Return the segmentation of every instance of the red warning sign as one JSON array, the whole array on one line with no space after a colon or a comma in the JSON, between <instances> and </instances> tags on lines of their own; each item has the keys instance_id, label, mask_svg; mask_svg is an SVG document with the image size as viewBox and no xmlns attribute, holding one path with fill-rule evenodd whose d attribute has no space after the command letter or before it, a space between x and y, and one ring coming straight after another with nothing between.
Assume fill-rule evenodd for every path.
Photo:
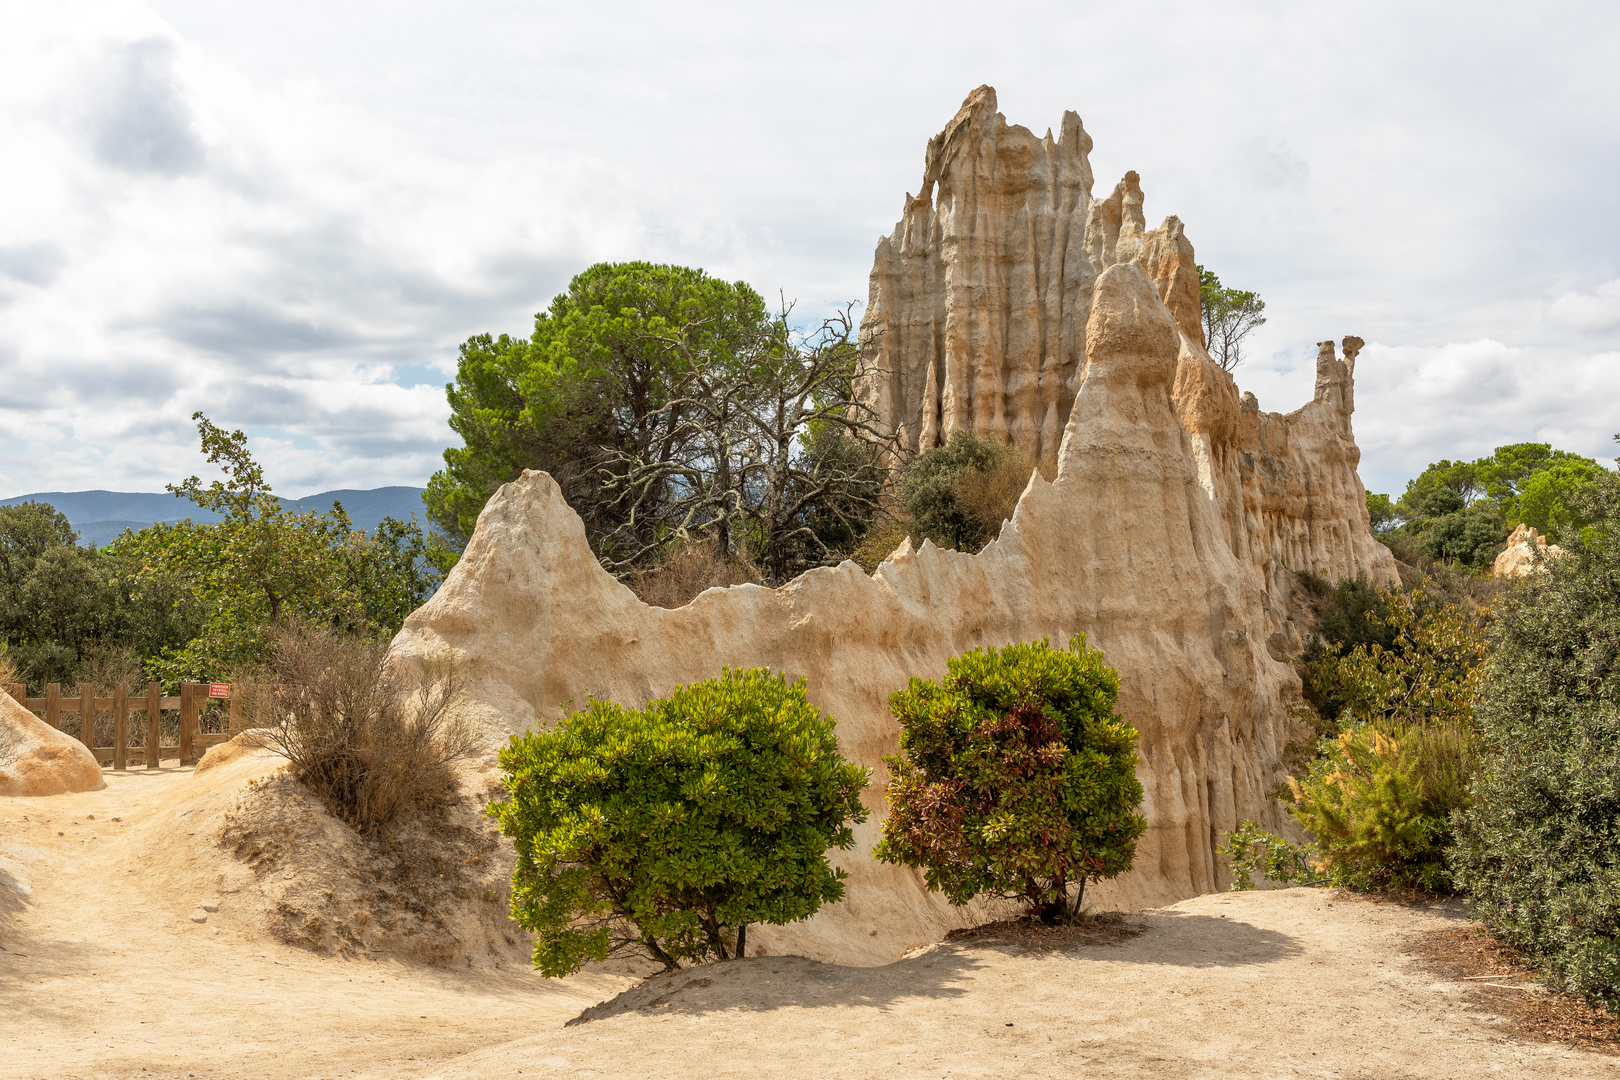
<instances>
[{"instance_id":1,"label":"red warning sign","mask_svg":"<svg viewBox=\"0 0 1620 1080\"><path fill-rule=\"evenodd\" d=\"M226 698L230 697L230 684L222 683L210 683L208 693L209 698Z\"/></svg>"}]
</instances>

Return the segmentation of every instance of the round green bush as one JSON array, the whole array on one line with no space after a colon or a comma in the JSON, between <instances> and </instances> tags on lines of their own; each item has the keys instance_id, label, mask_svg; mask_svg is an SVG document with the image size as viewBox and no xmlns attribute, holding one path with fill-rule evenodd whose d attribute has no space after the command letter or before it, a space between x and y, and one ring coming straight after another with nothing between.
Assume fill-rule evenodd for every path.
<instances>
[{"instance_id":1,"label":"round green bush","mask_svg":"<svg viewBox=\"0 0 1620 1080\"><path fill-rule=\"evenodd\" d=\"M499 757L510 796L489 809L517 846L511 914L518 923L535 934L534 965L547 977L571 974L585 962L639 951L674 969L683 961L743 955L748 923L787 924L842 898L844 872L829 865L825 852L854 843L850 826L867 818L860 797L869 773L840 756L832 720L806 701L803 685L762 669L728 670L717 678L678 688L668 696L635 710L597 699L554 728L514 737Z\"/></svg>"},{"instance_id":2,"label":"round green bush","mask_svg":"<svg viewBox=\"0 0 1620 1080\"><path fill-rule=\"evenodd\" d=\"M981 893L1025 900L1044 921L1069 921L1081 914L1085 882L1114 877L1130 868L1146 820L1136 812L1144 791L1135 774L1137 732L1116 715L1117 674L1077 635L1066 650L1053 649L1046 641L1013 644L999 650L976 650L947 662L948 676L938 683L916 679L889 699L901 727L900 754L887 757L889 813L875 856L881 860L924 869L928 885L959 906ZM1067 896L1070 884L1078 887L1071 906Z\"/></svg>"}]
</instances>

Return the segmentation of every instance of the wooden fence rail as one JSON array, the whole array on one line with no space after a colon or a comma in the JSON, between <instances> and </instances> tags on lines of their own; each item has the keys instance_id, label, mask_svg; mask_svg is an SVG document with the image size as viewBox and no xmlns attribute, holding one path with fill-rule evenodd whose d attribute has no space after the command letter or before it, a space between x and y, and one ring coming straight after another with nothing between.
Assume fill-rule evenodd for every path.
<instances>
[{"instance_id":1,"label":"wooden fence rail","mask_svg":"<svg viewBox=\"0 0 1620 1080\"><path fill-rule=\"evenodd\" d=\"M90 684L80 684L77 696L64 698L58 683L47 684L45 697L27 698L24 684L13 684L6 689L22 706L40 714L48 725L61 731L63 712L78 713L81 740L99 762L109 758L115 771L125 769L132 754L142 758L147 768L160 768L163 756L178 758L181 766L193 765L209 747L224 742L241 730L240 697L226 693L229 703L228 726L225 732L204 732L199 730L204 704L210 700L210 687L224 684L182 683L179 697L162 696L159 682L149 682L144 697L131 696L129 684L119 684L111 698L96 697ZM94 746L96 712L114 713L114 733L112 746ZM178 744L165 746L161 742L161 713L165 710L179 710ZM131 711L145 712L146 734L143 747L129 745L129 724Z\"/></svg>"}]
</instances>

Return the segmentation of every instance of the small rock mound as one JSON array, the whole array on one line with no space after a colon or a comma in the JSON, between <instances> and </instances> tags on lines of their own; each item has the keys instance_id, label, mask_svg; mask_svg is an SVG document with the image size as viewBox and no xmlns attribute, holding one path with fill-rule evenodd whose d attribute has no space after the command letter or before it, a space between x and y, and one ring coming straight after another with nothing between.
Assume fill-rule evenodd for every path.
<instances>
[{"instance_id":1,"label":"small rock mound","mask_svg":"<svg viewBox=\"0 0 1620 1080\"><path fill-rule=\"evenodd\" d=\"M1545 537L1540 535L1536 529L1521 523L1508 538L1508 547L1496 557L1492 569L1493 576L1513 578L1526 576L1535 571L1537 554L1547 558L1556 558L1564 552L1558 545L1550 545Z\"/></svg>"},{"instance_id":2,"label":"small rock mound","mask_svg":"<svg viewBox=\"0 0 1620 1080\"><path fill-rule=\"evenodd\" d=\"M268 729L257 728L244 731L225 742L209 748L195 766L195 773L199 774L240 759L256 756L268 756L274 753L269 747L265 737L270 733Z\"/></svg>"},{"instance_id":3,"label":"small rock mound","mask_svg":"<svg viewBox=\"0 0 1620 1080\"><path fill-rule=\"evenodd\" d=\"M49 726L5 692L0 692L0 796L47 796L100 789L105 784L99 764L82 743Z\"/></svg>"}]
</instances>

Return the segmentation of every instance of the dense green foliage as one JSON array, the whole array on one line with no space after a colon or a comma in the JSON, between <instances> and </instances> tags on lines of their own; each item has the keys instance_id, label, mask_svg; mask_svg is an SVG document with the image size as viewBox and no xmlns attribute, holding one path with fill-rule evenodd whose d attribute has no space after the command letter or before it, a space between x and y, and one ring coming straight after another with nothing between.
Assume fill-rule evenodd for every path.
<instances>
[{"instance_id":1,"label":"dense green foliage","mask_svg":"<svg viewBox=\"0 0 1620 1080\"><path fill-rule=\"evenodd\" d=\"M1314 836L1322 867L1337 883L1359 888L1386 887L1444 892L1452 887L1444 856L1452 841L1451 814L1469 803L1468 786L1479 767L1480 745L1471 714L1484 663L1484 616L1466 603L1438 603L1421 589L1374 592L1358 584L1340 586L1333 596L1340 602L1324 611L1324 626L1337 640L1317 645L1307 659L1309 687L1322 714L1321 740L1303 778L1290 779L1291 813ZM1352 617L1358 610L1367 626L1358 632Z\"/></svg>"},{"instance_id":2,"label":"dense green foliage","mask_svg":"<svg viewBox=\"0 0 1620 1080\"><path fill-rule=\"evenodd\" d=\"M594 543L628 524L632 511L610 487L614 462L624 454L650 461L676 461L692 438L677 400L688 363L671 337L684 328L683 346L708 369L736 369L775 328L761 297L745 283L716 280L698 269L633 262L595 265L576 276L545 312L538 313L529 339L478 335L463 343L455 382L447 387L453 428L465 445L445 450L446 467L431 478L424 496L430 519L453 537L465 542L490 494L528 468L550 472L583 520Z\"/></svg>"},{"instance_id":3,"label":"dense green foliage","mask_svg":"<svg viewBox=\"0 0 1620 1080\"><path fill-rule=\"evenodd\" d=\"M1490 456L1470 462L1443 460L1427 467L1394 503L1385 495L1368 493L1368 507L1374 531L1402 557L1452 561L1478 569L1488 568L1510 531L1523 522L1546 534L1558 534L1585 523L1576 509L1577 496L1605 471L1593 460L1539 443L1521 443L1498 447Z\"/></svg>"},{"instance_id":4,"label":"dense green foliage","mask_svg":"<svg viewBox=\"0 0 1620 1080\"><path fill-rule=\"evenodd\" d=\"M1264 316L1265 304L1256 292L1225 288L1216 274L1199 264L1201 313L1207 349L1211 357L1226 371L1231 371L1243 361L1242 344L1252 332L1267 321Z\"/></svg>"},{"instance_id":5,"label":"dense green foliage","mask_svg":"<svg viewBox=\"0 0 1620 1080\"><path fill-rule=\"evenodd\" d=\"M672 968L683 960L744 954L747 923L791 923L842 897L844 873L827 863L826 850L854 843L850 825L867 817L860 798L868 772L841 757L831 720L806 701L803 681L789 684L782 675L755 668L686 686L637 710L597 700L551 729L516 736L499 756L511 797L490 809L517 847L512 917L537 936L533 962L547 976L567 976L587 961L639 950Z\"/></svg>"},{"instance_id":6,"label":"dense green foliage","mask_svg":"<svg viewBox=\"0 0 1620 1080\"><path fill-rule=\"evenodd\" d=\"M465 444L445 451L445 467L430 480L425 497L430 519L463 543L492 492L528 468L547 471L585 522L588 539L605 565L634 584L678 547L696 542L715 548L721 564L736 559L758 565L775 584L810 566L837 561L850 548L875 510L883 473L872 445L882 440L852 397L858 352L847 312L805 335L791 329L786 311L773 315L747 283L719 281L696 269L636 262L591 266L538 316L529 340L480 335L463 344L456 382L447 387L452 426Z\"/></svg>"},{"instance_id":7,"label":"dense green foliage","mask_svg":"<svg viewBox=\"0 0 1620 1080\"><path fill-rule=\"evenodd\" d=\"M416 525L386 518L371 534L353 528L341 505L324 514L291 513L272 495L241 431L226 433L197 413L202 451L226 476L205 486L196 476L169 489L224 517L215 525L186 521L127 532L103 549L81 548L65 517L41 503L0 508L0 632L21 675L37 692L46 682L97 681L98 671L125 682L151 676L171 686L181 681L219 679L266 658L275 628L292 617L372 636L391 634L438 584L426 564L424 536Z\"/></svg>"},{"instance_id":8,"label":"dense green foliage","mask_svg":"<svg viewBox=\"0 0 1620 1080\"><path fill-rule=\"evenodd\" d=\"M167 682L214 677L264 660L275 628L291 617L360 634L389 633L432 592L438 582L423 564L425 546L419 528L387 518L372 536L353 528L341 505L325 513L292 513L273 497L241 431L224 432L198 413L196 418L204 454L225 476L205 486L197 476L169 489L224 517L218 523L158 525L119 538L109 548L142 564L135 581L161 591L177 589L202 604L205 613L199 633L181 646L167 648L146 663L153 676ZM137 588L136 599L147 599L145 588Z\"/></svg>"},{"instance_id":9,"label":"dense green foliage","mask_svg":"<svg viewBox=\"0 0 1620 1080\"><path fill-rule=\"evenodd\" d=\"M1525 950L1554 982L1620 1012L1620 481L1607 476L1578 497L1573 511L1591 526L1564 534L1565 554L1508 592L1499 604L1478 717L1490 750L1470 807L1459 816L1453 866L1472 913L1505 940Z\"/></svg>"},{"instance_id":10,"label":"dense green foliage","mask_svg":"<svg viewBox=\"0 0 1620 1080\"><path fill-rule=\"evenodd\" d=\"M1005 518L1010 516L1032 470L1014 448L991 439L981 439L959 428L944 445L923 450L910 462L899 480L899 505L906 525L919 542L926 538L941 547L976 552L995 536Z\"/></svg>"},{"instance_id":11,"label":"dense green foliage","mask_svg":"<svg viewBox=\"0 0 1620 1080\"><path fill-rule=\"evenodd\" d=\"M1144 792L1135 774L1137 733L1116 714L1117 676L1079 634L1061 651L1044 642L1016 643L999 650L975 650L948 662L948 675L939 682L916 679L889 699L901 729L901 753L887 757L889 812L875 858L924 869L929 886L960 906L981 893L1024 900L1046 921L1066 921L1080 915L1086 881L1111 878L1129 869L1146 820L1136 811ZM1069 885L1078 887L1072 906L1067 895Z\"/></svg>"},{"instance_id":12,"label":"dense green foliage","mask_svg":"<svg viewBox=\"0 0 1620 1080\"><path fill-rule=\"evenodd\" d=\"M203 605L173 582L141 581L142 564L127 551L81 547L67 519L48 504L26 503L0 508L0 641L6 644L18 677L39 693L46 682L70 683L92 668L118 668L126 655L149 656L194 636L201 627Z\"/></svg>"},{"instance_id":13,"label":"dense green foliage","mask_svg":"<svg viewBox=\"0 0 1620 1080\"><path fill-rule=\"evenodd\" d=\"M1452 843L1451 813L1468 804L1467 783L1478 767L1480 749L1469 727L1412 727L1389 736L1369 725L1355 725L1324 744L1322 755L1309 765L1306 776L1289 780L1294 799L1290 809L1298 822L1313 835L1320 865L1335 884L1360 889L1386 888L1448 893L1453 887L1445 856Z\"/></svg>"}]
</instances>

